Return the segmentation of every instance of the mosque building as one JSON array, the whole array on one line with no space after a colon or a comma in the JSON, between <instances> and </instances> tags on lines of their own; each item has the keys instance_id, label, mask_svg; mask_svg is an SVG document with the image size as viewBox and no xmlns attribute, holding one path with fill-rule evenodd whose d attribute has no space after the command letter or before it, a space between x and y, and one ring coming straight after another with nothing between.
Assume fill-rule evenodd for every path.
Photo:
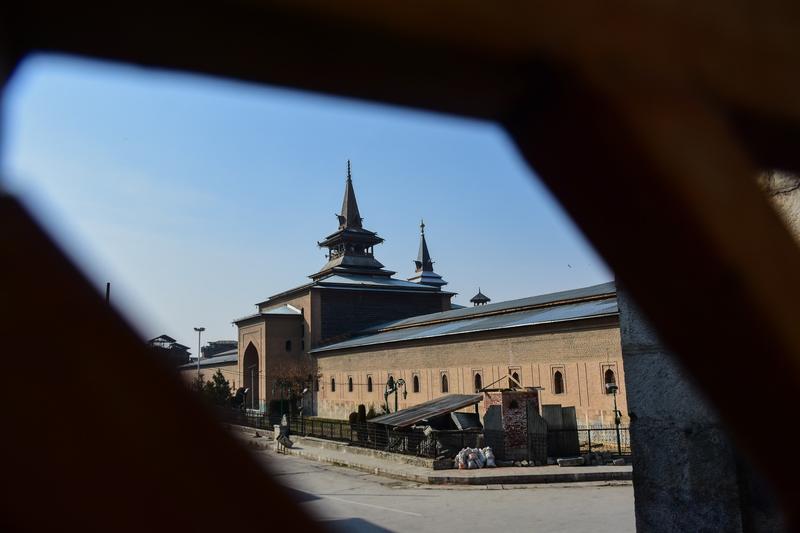
<instances>
[{"instance_id":1,"label":"mosque building","mask_svg":"<svg viewBox=\"0 0 800 533\"><path fill-rule=\"evenodd\" d=\"M274 295L256 305L256 313L234 320L238 330L238 356L225 362L227 375L236 374L232 387L247 387L249 409L266 410L270 401L285 397L285 388L298 381L307 382L306 413L328 418L346 419L361 404L379 410L384 403L385 386L403 380L407 394L399 397L400 410L449 393L472 393L484 387L539 387L542 403L575 407L579 425L610 424L614 417L614 399L607 384L617 384L616 402L623 414L627 413L615 283L611 283L494 303L481 290L470 300L472 307L455 306L442 275L435 272L426 237L424 223L420 223L420 243L413 276L401 280L376 259L374 249L383 239L363 226L348 161L344 196L336 230L317 244L327 250L327 263L310 277L309 282ZM213 362L204 362L203 371L207 380L217 368Z\"/></svg>"}]
</instances>

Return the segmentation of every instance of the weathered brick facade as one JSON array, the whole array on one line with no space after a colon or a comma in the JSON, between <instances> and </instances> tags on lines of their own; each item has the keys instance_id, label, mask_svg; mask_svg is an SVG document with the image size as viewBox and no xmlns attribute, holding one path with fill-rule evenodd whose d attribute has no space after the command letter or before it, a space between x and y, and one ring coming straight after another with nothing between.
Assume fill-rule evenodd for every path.
<instances>
[{"instance_id":1,"label":"weathered brick facade","mask_svg":"<svg viewBox=\"0 0 800 533\"><path fill-rule=\"evenodd\" d=\"M498 458L509 459L530 459L528 448L528 404L532 403L531 407L534 412L539 413L539 393L537 389L515 390L489 391L484 393L484 398L480 408L484 416L484 427L485 443L493 448ZM494 411L495 419L493 428L486 414Z\"/></svg>"},{"instance_id":2,"label":"weathered brick facade","mask_svg":"<svg viewBox=\"0 0 800 533\"><path fill-rule=\"evenodd\" d=\"M440 338L338 351L317 357L320 380L317 404L319 416L345 419L361 403L378 409L383 403L383 391L389 376L404 379L408 385L408 398L398 400L401 409L442 395L442 376L446 376L449 393L474 393L475 374L480 374L483 386L517 371L523 386L542 387L541 403L576 407L579 423L586 424L600 423L613 424L613 397L606 393L604 378L606 370L611 369L619 386L617 401L620 410L626 415L624 372L621 359L618 320L616 316L551 326L536 326L520 331L488 331L483 333ZM554 392L553 376L556 371L562 372L564 389L559 395ZM412 391L415 375L419 383L419 392ZM350 377L353 382L353 391L348 390ZM336 384L336 391L331 390L332 379ZM371 377L372 392L367 389Z\"/></svg>"}]
</instances>

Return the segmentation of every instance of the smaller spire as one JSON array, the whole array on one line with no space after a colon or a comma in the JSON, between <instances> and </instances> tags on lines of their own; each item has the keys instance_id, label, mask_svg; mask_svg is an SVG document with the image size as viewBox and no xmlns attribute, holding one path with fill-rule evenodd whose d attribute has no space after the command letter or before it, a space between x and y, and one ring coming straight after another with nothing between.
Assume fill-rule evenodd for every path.
<instances>
[{"instance_id":1,"label":"smaller spire","mask_svg":"<svg viewBox=\"0 0 800 533\"><path fill-rule=\"evenodd\" d=\"M491 299L482 293L480 287L479 288L478 293L470 299L470 302L474 304L474 306L484 305L491 301Z\"/></svg>"},{"instance_id":2,"label":"smaller spire","mask_svg":"<svg viewBox=\"0 0 800 533\"><path fill-rule=\"evenodd\" d=\"M347 180L351 181L351 162L348 158L347 163Z\"/></svg>"},{"instance_id":3,"label":"smaller spire","mask_svg":"<svg viewBox=\"0 0 800 533\"><path fill-rule=\"evenodd\" d=\"M417 259L414 262L416 267L414 276L408 279L409 281L437 287L441 287L447 284L440 275L434 272L433 265L434 263L431 258L426 241L424 220L420 220L420 241Z\"/></svg>"}]
</instances>

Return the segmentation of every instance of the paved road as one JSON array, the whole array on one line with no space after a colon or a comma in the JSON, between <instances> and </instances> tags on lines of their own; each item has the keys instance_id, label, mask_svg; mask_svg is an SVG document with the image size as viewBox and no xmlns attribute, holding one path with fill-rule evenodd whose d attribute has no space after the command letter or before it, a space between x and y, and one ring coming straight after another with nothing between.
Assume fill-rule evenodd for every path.
<instances>
[{"instance_id":1,"label":"paved road","mask_svg":"<svg viewBox=\"0 0 800 533\"><path fill-rule=\"evenodd\" d=\"M271 452L258 452L279 482L292 489L303 507L336 530L373 532L392 531L407 533L411 531L464 532L492 531L498 533L517 531L560 532L634 532L633 491L630 483L601 484L597 483L513 486L435 487L388 479L340 467L323 464L292 456L277 455Z\"/></svg>"}]
</instances>

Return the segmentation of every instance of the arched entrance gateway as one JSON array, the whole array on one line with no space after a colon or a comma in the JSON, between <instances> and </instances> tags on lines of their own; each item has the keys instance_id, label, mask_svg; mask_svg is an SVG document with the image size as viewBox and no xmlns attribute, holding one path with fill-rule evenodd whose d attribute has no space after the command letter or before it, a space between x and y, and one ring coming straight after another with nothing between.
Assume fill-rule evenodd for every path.
<instances>
[{"instance_id":1,"label":"arched entrance gateway","mask_svg":"<svg viewBox=\"0 0 800 533\"><path fill-rule=\"evenodd\" d=\"M242 362L242 370L243 374L242 379L245 388L249 389L246 401L246 408L251 409L260 409L259 372L259 358L257 348L250 342L245 350Z\"/></svg>"}]
</instances>

